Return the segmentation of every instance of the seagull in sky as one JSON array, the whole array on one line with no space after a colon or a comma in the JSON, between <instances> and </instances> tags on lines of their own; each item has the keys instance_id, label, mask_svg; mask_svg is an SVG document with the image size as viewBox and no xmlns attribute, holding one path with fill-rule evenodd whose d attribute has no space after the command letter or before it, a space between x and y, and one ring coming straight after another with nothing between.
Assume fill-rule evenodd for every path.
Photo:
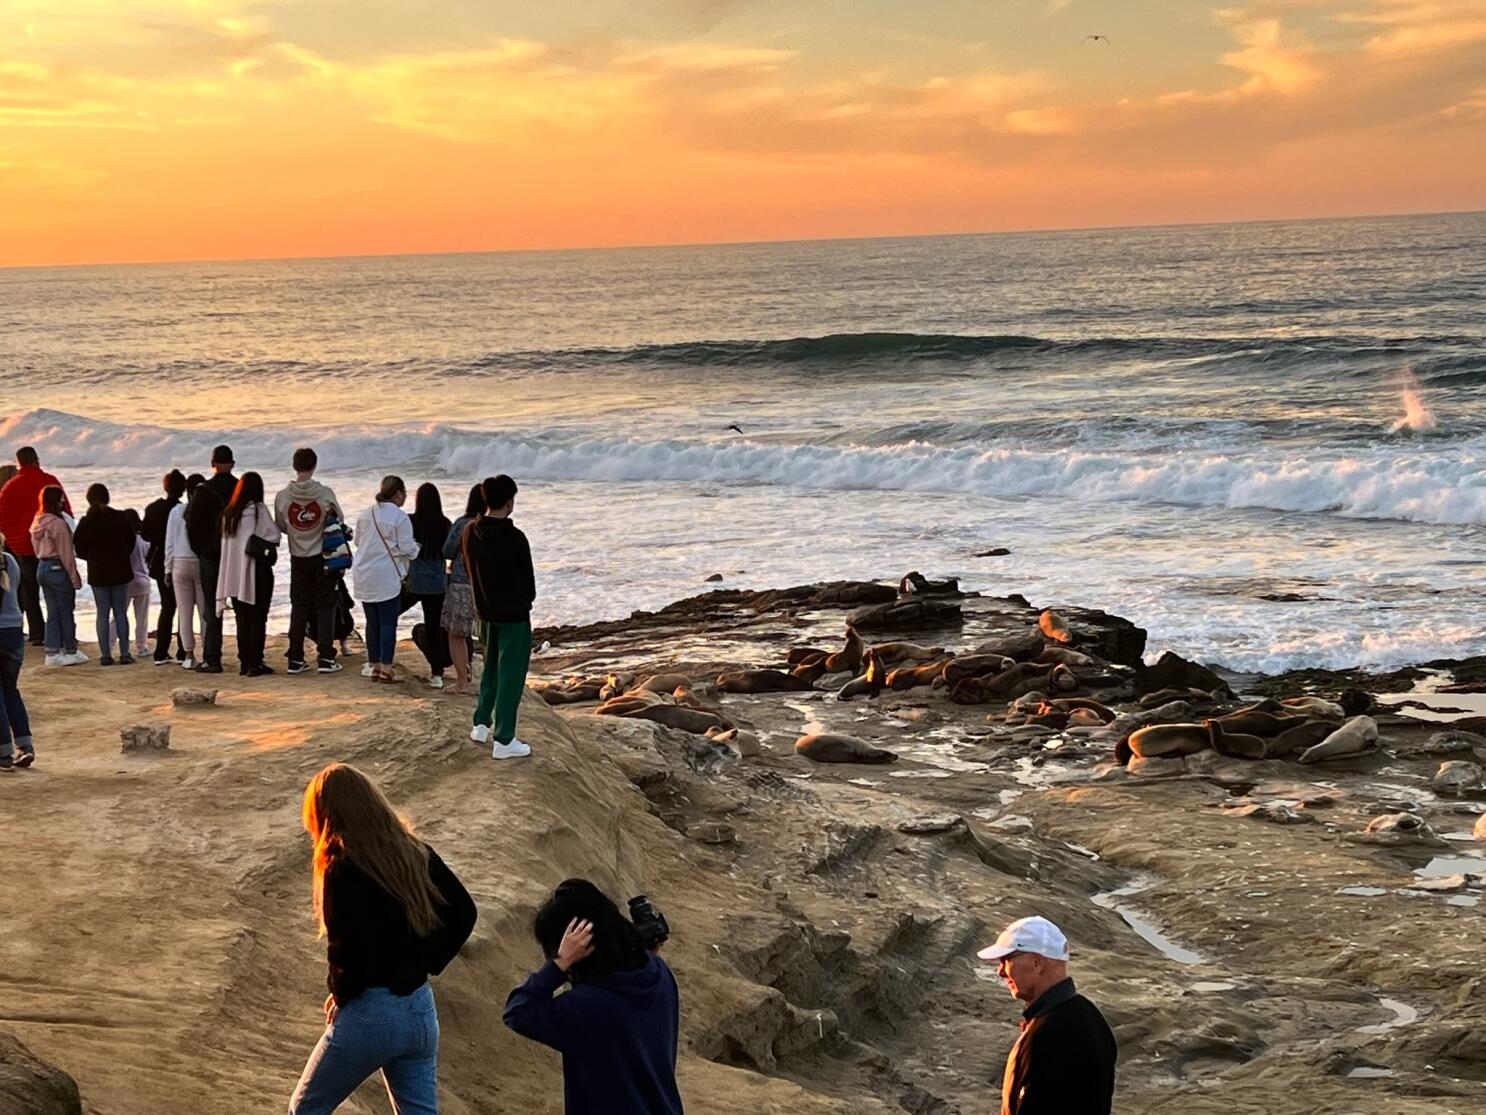
<instances>
[{"instance_id":1,"label":"seagull in sky","mask_svg":"<svg viewBox=\"0 0 1486 1115\"><path fill-rule=\"evenodd\" d=\"M1085 36L1082 42L1086 43L1090 41L1098 42L1102 42L1108 45L1113 45L1107 36L1100 34L1091 34Z\"/></svg>"},{"instance_id":2,"label":"seagull in sky","mask_svg":"<svg viewBox=\"0 0 1486 1115\"><path fill-rule=\"evenodd\" d=\"M741 435L745 432L736 424L731 424L726 427L727 430L734 431Z\"/></svg>"}]
</instances>

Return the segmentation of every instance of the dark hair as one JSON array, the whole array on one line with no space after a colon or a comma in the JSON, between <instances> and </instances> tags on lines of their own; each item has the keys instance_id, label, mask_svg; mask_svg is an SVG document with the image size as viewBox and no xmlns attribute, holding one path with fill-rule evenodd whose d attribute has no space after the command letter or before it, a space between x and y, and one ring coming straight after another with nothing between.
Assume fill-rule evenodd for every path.
<instances>
[{"instance_id":1,"label":"dark hair","mask_svg":"<svg viewBox=\"0 0 1486 1115\"><path fill-rule=\"evenodd\" d=\"M562 937L573 919L584 919L592 923L594 952L590 956L574 965L569 974L573 983L604 978L618 971L636 969L647 964L648 953L634 926L596 885L585 879L569 879L562 882L538 911L533 921L533 935L549 960L556 956Z\"/></svg>"},{"instance_id":2,"label":"dark hair","mask_svg":"<svg viewBox=\"0 0 1486 1115\"><path fill-rule=\"evenodd\" d=\"M386 475L382 480L375 498L377 502L391 502L399 492L406 494L406 488L402 479L395 475Z\"/></svg>"},{"instance_id":3,"label":"dark hair","mask_svg":"<svg viewBox=\"0 0 1486 1115\"><path fill-rule=\"evenodd\" d=\"M15 456L17 464L21 466L30 466L39 464L39 458L36 450L30 446L23 446L17 450Z\"/></svg>"},{"instance_id":4,"label":"dark hair","mask_svg":"<svg viewBox=\"0 0 1486 1115\"><path fill-rule=\"evenodd\" d=\"M419 559L442 557L442 548L449 531L450 523L443 513L440 491L433 483L424 483L418 487L415 496L415 508L411 516L414 537L420 548Z\"/></svg>"},{"instance_id":5,"label":"dark hair","mask_svg":"<svg viewBox=\"0 0 1486 1115\"><path fill-rule=\"evenodd\" d=\"M65 501L65 497L62 487L55 485L46 485L39 494L39 512L61 516Z\"/></svg>"},{"instance_id":6,"label":"dark hair","mask_svg":"<svg viewBox=\"0 0 1486 1115\"><path fill-rule=\"evenodd\" d=\"M496 510L507 504L517 493L518 489L516 483L508 475L502 474L494 477L486 478L481 485L483 496L487 510Z\"/></svg>"},{"instance_id":7,"label":"dark hair","mask_svg":"<svg viewBox=\"0 0 1486 1115\"><path fill-rule=\"evenodd\" d=\"M199 473L192 473L184 479L184 489L187 496L191 495L199 486L205 482L203 475Z\"/></svg>"},{"instance_id":8,"label":"dark hair","mask_svg":"<svg viewBox=\"0 0 1486 1115\"><path fill-rule=\"evenodd\" d=\"M163 487L168 496L178 499L186 492L186 477L177 469L173 469L163 477Z\"/></svg>"},{"instance_id":9,"label":"dark hair","mask_svg":"<svg viewBox=\"0 0 1486 1115\"><path fill-rule=\"evenodd\" d=\"M471 487L467 501L464 516L470 518L478 517L484 513L486 507L481 484L477 483Z\"/></svg>"},{"instance_id":10,"label":"dark hair","mask_svg":"<svg viewBox=\"0 0 1486 1115\"><path fill-rule=\"evenodd\" d=\"M303 447L296 450L293 455L292 466L296 472L313 472L318 464L318 457L314 449L307 447Z\"/></svg>"},{"instance_id":11,"label":"dark hair","mask_svg":"<svg viewBox=\"0 0 1486 1115\"><path fill-rule=\"evenodd\" d=\"M222 514L222 532L225 537L235 532L249 506L254 503L262 504L264 500L264 485L261 477L257 472L247 471L240 477L230 500Z\"/></svg>"},{"instance_id":12,"label":"dark hair","mask_svg":"<svg viewBox=\"0 0 1486 1115\"><path fill-rule=\"evenodd\" d=\"M108 506L110 499L110 492L103 483L94 483L86 490L86 498L90 511L102 507Z\"/></svg>"},{"instance_id":13,"label":"dark hair","mask_svg":"<svg viewBox=\"0 0 1486 1115\"><path fill-rule=\"evenodd\" d=\"M139 513L133 508L127 508L124 512L136 534L141 530L142 522Z\"/></svg>"},{"instance_id":14,"label":"dark hair","mask_svg":"<svg viewBox=\"0 0 1486 1115\"><path fill-rule=\"evenodd\" d=\"M210 463L213 465L224 464L231 465L235 463L233 452L229 446L225 445L218 445L212 450Z\"/></svg>"}]
</instances>

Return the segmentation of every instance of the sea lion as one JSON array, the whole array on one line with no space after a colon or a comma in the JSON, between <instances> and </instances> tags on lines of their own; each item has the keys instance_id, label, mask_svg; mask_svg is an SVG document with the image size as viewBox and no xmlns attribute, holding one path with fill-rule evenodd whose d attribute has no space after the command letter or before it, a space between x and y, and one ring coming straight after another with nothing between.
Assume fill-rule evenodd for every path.
<instances>
[{"instance_id":1,"label":"sea lion","mask_svg":"<svg viewBox=\"0 0 1486 1115\"><path fill-rule=\"evenodd\" d=\"M1438 836L1423 818L1411 813L1398 813L1376 817L1370 821L1362 833L1348 834L1347 839L1357 842L1384 845L1403 845L1418 844L1433 847L1447 847L1447 842Z\"/></svg>"},{"instance_id":2,"label":"sea lion","mask_svg":"<svg viewBox=\"0 0 1486 1115\"><path fill-rule=\"evenodd\" d=\"M646 677L635 689L640 692L670 693L678 687L690 687L692 683L690 678L680 673L662 673Z\"/></svg>"},{"instance_id":3,"label":"sea lion","mask_svg":"<svg viewBox=\"0 0 1486 1115\"><path fill-rule=\"evenodd\" d=\"M1253 760L1264 759L1267 754L1267 743L1261 736L1227 729L1223 719L1209 719L1204 722L1208 731L1211 748L1218 753L1227 757Z\"/></svg>"},{"instance_id":4,"label":"sea lion","mask_svg":"<svg viewBox=\"0 0 1486 1115\"><path fill-rule=\"evenodd\" d=\"M1314 745L1322 741L1336 729L1336 724L1328 720L1320 719L1312 719L1282 732L1268 741L1267 750L1268 757L1284 757Z\"/></svg>"},{"instance_id":5,"label":"sea lion","mask_svg":"<svg viewBox=\"0 0 1486 1115\"><path fill-rule=\"evenodd\" d=\"M1099 727L1107 722L1091 709L1079 707L1067 711L1067 727Z\"/></svg>"},{"instance_id":6,"label":"sea lion","mask_svg":"<svg viewBox=\"0 0 1486 1115\"><path fill-rule=\"evenodd\" d=\"M716 742L728 746L740 756L745 758L758 756L761 752L761 745L756 733L734 727L729 729L709 728L704 735Z\"/></svg>"},{"instance_id":7,"label":"sea lion","mask_svg":"<svg viewBox=\"0 0 1486 1115\"><path fill-rule=\"evenodd\" d=\"M540 697L549 705L562 705L600 699L604 681L598 678L583 678L573 677L557 682L535 687Z\"/></svg>"},{"instance_id":8,"label":"sea lion","mask_svg":"<svg viewBox=\"0 0 1486 1115\"><path fill-rule=\"evenodd\" d=\"M1313 696L1304 696L1284 699L1280 702L1286 711L1318 719L1340 722L1346 715L1340 704Z\"/></svg>"},{"instance_id":9,"label":"sea lion","mask_svg":"<svg viewBox=\"0 0 1486 1115\"><path fill-rule=\"evenodd\" d=\"M1094 667L1099 664L1097 660L1091 656L1060 645L1046 645L1035 657L1035 661L1050 664L1059 664L1067 666Z\"/></svg>"},{"instance_id":10,"label":"sea lion","mask_svg":"<svg viewBox=\"0 0 1486 1115\"><path fill-rule=\"evenodd\" d=\"M983 703L993 697L1010 699L1036 689L1046 690L1050 683L1051 672L1049 668L1033 663L1019 663L998 674L985 677L965 679L950 688L950 696L956 703L967 704Z\"/></svg>"},{"instance_id":11,"label":"sea lion","mask_svg":"<svg viewBox=\"0 0 1486 1115\"><path fill-rule=\"evenodd\" d=\"M810 683L787 673L771 669L726 671L717 677L716 684L722 692L740 694L757 694L777 692L799 692L814 689Z\"/></svg>"},{"instance_id":12,"label":"sea lion","mask_svg":"<svg viewBox=\"0 0 1486 1115\"><path fill-rule=\"evenodd\" d=\"M632 693L619 696L604 702L593 710L593 715L605 715L620 716L629 715L632 711L658 704L669 703L659 695L650 693Z\"/></svg>"},{"instance_id":13,"label":"sea lion","mask_svg":"<svg viewBox=\"0 0 1486 1115\"><path fill-rule=\"evenodd\" d=\"M634 684L635 676L632 672L615 672L606 676L598 695L599 701L606 701L627 691Z\"/></svg>"},{"instance_id":14,"label":"sea lion","mask_svg":"<svg viewBox=\"0 0 1486 1115\"><path fill-rule=\"evenodd\" d=\"M789 672L793 676L811 685L826 674L827 669L824 657L811 663L802 663L793 667Z\"/></svg>"},{"instance_id":15,"label":"sea lion","mask_svg":"<svg viewBox=\"0 0 1486 1115\"><path fill-rule=\"evenodd\" d=\"M1056 689L1063 692L1071 692L1077 690L1080 685L1080 679L1068 666L1060 664L1052 668L1050 679L1052 686Z\"/></svg>"},{"instance_id":16,"label":"sea lion","mask_svg":"<svg viewBox=\"0 0 1486 1115\"><path fill-rule=\"evenodd\" d=\"M1476 821L1472 830L1472 834L1476 840L1486 842L1486 814L1482 814Z\"/></svg>"},{"instance_id":17,"label":"sea lion","mask_svg":"<svg viewBox=\"0 0 1486 1115\"><path fill-rule=\"evenodd\" d=\"M1189 702L1181 700L1166 703L1156 708L1135 712L1119 714L1110 726L1120 739L1126 738L1137 729L1156 724L1188 723L1193 721L1193 709Z\"/></svg>"},{"instance_id":18,"label":"sea lion","mask_svg":"<svg viewBox=\"0 0 1486 1115\"><path fill-rule=\"evenodd\" d=\"M1091 712L1103 723L1111 723L1116 717L1114 710L1101 703L1090 698L1078 697L1060 697L1050 699L1049 703L1056 707L1069 711L1080 710Z\"/></svg>"},{"instance_id":19,"label":"sea lion","mask_svg":"<svg viewBox=\"0 0 1486 1115\"><path fill-rule=\"evenodd\" d=\"M1060 730L1068 726L1070 717L1066 711L1055 709L1050 706L1043 704L1036 713L1026 718L1025 723Z\"/></svg>"},{"instance_id":20,"label":"sea lion","mask_svg":"<svg viewBox=\"0 0 1486 1115\"><path fill-rule=\"evenodd\" d=\"M1431 781L1432 788L1439 793L1458 795L1466 791L1480 788L1482 784L1482 767L1476 763L1462 760L1450 760L1442 763Z\"/></svg>"},{"instance_id":21,"label":"sea lion","mask_svg":"<svg viewBox=\"0 0 1486 1115\"><path fill-rule=\"evenodd\" d=\"M1146 758L1193 754L1208 749L1210 745L1209 733L1203 725L1191 723L1153 725L1139 729L1129 737L1127 744L1133 754Z\"/></svg>"},{"instance_id":22,"label":"sea lion","mask_svg":"<svg viewBox=\"0 0 1486 1115\"><path fill-rule=\"evenodd\" d=\"M911 571L902 578L899 585L899 594L928 595L960 595L958 578L948 578L942 581L930 581L917 571Z\"/></svg>"},{"instance_id":23,"label":"sea lion","mask_svg":"<svg viewBox=\"0 0 1486 1115\"><path fill-rule=\"evenodd\" d=\"M867 695L875 698L880 694L886 683L887 671L873 651L869 650L866 656L866 670L862 675L846 683L837 694L838 700L849 700L856 696Z\"/></svg>"},{"instance_id":24,"label":"sea lion","mask_svg":"<svg viewBox=\"0 0 1486 1115\"><path fill-rule=\"evenodd\" d=\"M1030 630L1024 634L1007 636L989 640L973 648L972 654L996 654L1019 662L1029 660L1038 655L1047 643L1039 630Z\"/></svg>"},{"instance_id":25,"label":"sea lion","mask_svg":"<svg viewBox=\"0 0 1486 1115\"><path fill-rule=\"evenodd\" d=\"M666 726L701 735L710 727L725 729L733 726L720 716L700 710L673 704L660 703L639 708L620 714L626 717L649 720Z\"/></svg>"},{"instance_id":26,"label":"sea lion","mask_svg":"<svg viewBox=\"0 0 1486 1115\"><path fill-rule=\"evenodd\" d=\"M947 658L938 661L910 667L905 666L891 671L888 675L886 684L890 690L905 690L925 685L931 685L942 678L944 669L951 659Z\"/></svg>"},{"instance_id":27,"label":"sea lion","mask_svg":"<svg viewBox=\"0 0 1486 1115\"><path fill-rule=\"evenodd\" d=\"M1359 688L1348 688L1341 693L1337 702L1344 711L1344 715L1350 717L1364 714L1370 711L1374 707L1375 701L1372 695Z\"/></svg>"},{"instance_id":28,"label":"sea lion","mask_svg":"<svg viewBox=\"0 0 1486 1115\"><path fill-rule=\"evenodd\" d=\"M815 734L800 736L794 745L796 753L817 762L828 763L851 763L880 764L894 762L899 757L893 752L877 748L863 741L850 736L831 734Z\"/></svg>"},{"instance_id":29,"label":"sea lion","mask_svg":"<svg viewBox=\"0 0 1486 1115\"><path fill-rule=\"evenodd\" d=\"M793 666L823 661L831 652L826 650L810 647L793 647L788 650L786 660L787 664Z\"/></svg>"},{"instance_id":30,"label":"sea lion","mask_svg":"<svg viewBox=\"0 0 1486 1115\"><path fill-rule=\"evenodd\" d=\"M1003 656L991 654L968 654L955 656L942 668L946 684L953 685L968 678L983 677L1000 673L1008 669L1014 664L1012 660Z\"/></svg>"},{"instance_id":31,"label":"sea lion","mask_svg":"<svg viewBox=\"0 0 1486 1115\"><path fill-rule=\"evenodd\" d=\"M826 672L830 673L851 672L855 673L863 664L865 648L864 642L853 626L848 625L846 629L845 644L841 651L828 655L825 660Z\"/></svg>"},{"instance_id":32,"label":"sea lion","mask_svg":"<svg viewBox=\"0 0 1486 1115\"><path fill-rule=\"evenodd\" d=\"M1064 619L1051 609L1044 609L1039 616L1039 628L1041 632L1048 640L1060 644L1068 645L1073 643L1074 637L1068 628Z\"/></svg>"},{"instance_id":33,"label":"sea lion","mask_svg":"<svg viewBox=\"0 0 1486 1115\"><path fill-rule=\"evenodd\" d=\"M672 697L678 705L710 713L724 719L721 710L703 702L689 686L680 686L673 692Z\"/></svg>"},{"instance_id":34,"label":"sea lion","mask_svg":"<svg viewBox=\"0 0 1486 1115\"><path fill-rule=\"evenodd\" d=\"M1319 761L1356 756L1377 749L1379 736L1377 722L1370 717L1359 715L1349 719L1320 742L1304 751L1299 758L1300 764L1309 764Z\"/></svg>"},{"instance_id":35,"label":"sea lion","mask_svg":"<svg viewBox=\"0 0 1486 1115\"><path fill-rule=\"evenodd\" d=\"M876 651L880 660L887 666L909 661L922 662L933 661L943 656L945 652L943 647L930 648L917 644L899 641L875 644L871 649Z\"/></svg>"},{"instance_id":36,"label":"sea lion","mask_svg":"<svg viewBox=\"0 0 1486 1115\"><path fill-rule=\"evenodd\" d=\"M1216 703L1213 694L1206 691L1189 687L1167 687L1145 695L1139 699L1138 703L1141 708L1154 708L1179 699L1193 704Z\"/></svg>"},{"instance_id":37,"label":"sea lion","mask_svg":"<svg viewBox=\"0 0 1486 1115\"><path fill-rule=\"evenodd\" d=\"M1220 723L1225 732L1249 734L1264 737L1274 736L1305 723L1307 718L1301 715L1281 716L1250 706L1213 719L1213 723Z\"/></svg>"}]
</instances>

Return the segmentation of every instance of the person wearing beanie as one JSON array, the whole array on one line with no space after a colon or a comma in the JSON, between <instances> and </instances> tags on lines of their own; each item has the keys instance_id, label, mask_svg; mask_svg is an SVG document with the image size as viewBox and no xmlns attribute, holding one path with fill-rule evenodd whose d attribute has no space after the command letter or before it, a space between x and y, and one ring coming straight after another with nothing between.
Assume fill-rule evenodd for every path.
<instances>
[{"instance_id":1,"label":"person wearing beanie","mask_svg":"<svg viewBox=\"0 0 1486 1115\"><path fill-rule=\"evenodd\" d=\"M1097 1007L1077 991L1068 971L1068 939L1050 920L1032 915L1009 924L992 945L978 952L979 959L997 962L999 973L1013 997L1025 1003L1019 1034L1009 1053L1003 1075L1001 1115L1111 1115L1118 1048L1111 1030Z\"/></svg>"}]
</instances>

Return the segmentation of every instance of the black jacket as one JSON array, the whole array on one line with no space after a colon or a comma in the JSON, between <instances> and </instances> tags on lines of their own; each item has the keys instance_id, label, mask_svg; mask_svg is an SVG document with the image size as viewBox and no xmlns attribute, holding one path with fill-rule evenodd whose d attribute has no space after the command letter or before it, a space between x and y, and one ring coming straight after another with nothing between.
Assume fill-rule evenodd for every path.
<instances>
[{"instance_id":1,"label":"black jacket","mask_svg":"<svg viewBox=\"0 0 1486 1115\"><path fill-rule=\"evenodd\" d=\"M432 848L428 849L430 877L442 900L435 908L442 924L426 937L418 937L409 925L400 903L344 855L336 857L327 868L323 886L323 911L327 935L328 988L342 1007L370 987L383 987L400 996L418 990L430 975L438 975L459 952L472 930L477 918L476 906L465 888Z\"/></svg>"},{"instance_id":2,"label":"black jacket","mask_svg":"<svg viewBox=\"0 0 1486 1115\"><path fill-rule=\"evenodd\" d=\"M1003 1080L1001 1115L1111 1115L1117 1047L1111 1031L1095 1004L1077 993L1072 979L1066 979L1048 990L1024 1011L1022 1033L1010 1052Z\"/></svg>"},{"instance_id":3,"label":"black jacket","mask_svg":"<svg viewBox=\"0 0 1486 1115\"><path fill-rule=\"evenodd\" d=\"M193 552L201 559L215 561L220 558L221 536L221 516L226 503L208 483L203 483L196 488L186 505L185 516L187 535Z\"/></svg>"},{"instance_id":4,"label":"black jacket","mask_svg":"<svg viewBox=\"0 0 1486 1115\"><path fill-rule=\"evenodd\" d=\"M482 620L493 623L515 623L529 621L531 607L535 597L534 572L529 544L524 533L508 519L483 516L466 527L460 543L471 584L476 610Z\"/></svg>"},{"instance_id":5,"label":"black jacket","mask_svg":"<svg viewBox=\"0 0 1486 1115\"><path fill-rule=\"evenodd\" d=\"M88 585L106 587L130 584L133 579L132 559L137 535L131 518L126 512L110 507L100 507L88 511L78 523L74 536L74 546L77 557L88 563Z\"/></svg>"},{"instance_id":6,"label":"black jacket","mask_svg":"<svg viewBox=\"0 0 1486 1115\"><path fill-rule=\"evenodd\" d=\"M163 497L149 503L143 517L140 535L149 545L147 560L150 576L157 581L164 580L164 549L169 515L181 500L173 497Z\"/></svg>"}]
</instances>

